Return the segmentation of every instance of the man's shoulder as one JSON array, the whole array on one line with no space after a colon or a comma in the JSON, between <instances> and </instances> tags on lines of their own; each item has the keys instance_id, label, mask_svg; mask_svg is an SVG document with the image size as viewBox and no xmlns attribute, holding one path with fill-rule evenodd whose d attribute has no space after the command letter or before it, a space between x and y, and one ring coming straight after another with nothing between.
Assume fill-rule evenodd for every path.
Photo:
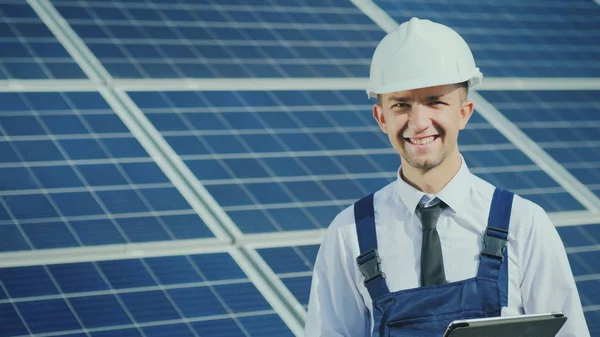
<instances>
[{"instance_id":1,"label":"man's shoulder","mask_svg":"<svg viewBox=\"0 0 600 337\"><path fill-rule=\"evenodd\" d=\"M548 218L546 212L540 205L533 201L528 199L513 191L508 189L507 190L514 195L511 211L512 222L526 223L533 224L537 220ZM485 202L491 202L494 192L497 187L489 182L479 177L474 176L474 190L479 192L479 197Z\"/></svg>"}]
</instances>

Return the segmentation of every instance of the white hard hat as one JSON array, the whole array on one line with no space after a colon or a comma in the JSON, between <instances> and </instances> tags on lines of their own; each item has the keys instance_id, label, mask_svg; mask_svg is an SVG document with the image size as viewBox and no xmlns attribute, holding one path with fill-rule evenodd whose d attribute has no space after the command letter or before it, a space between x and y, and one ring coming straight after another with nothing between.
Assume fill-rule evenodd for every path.
<instances>
[{"instance_id":1,"label":"white hard hat","mask_svg":"<svg viewBox=\"0 0 600 337\"><path fill-rule=\"evenodd\" d=\"M460 83L468 81L470 89L481 82L483 75L476 66L471 50L465 41L457 32L446 26L427 20L413 18L400 25L384 37L375 50L372 60L370 71L370 79L367 90L368 96L374 98L379 94L442 85Z\"/></svg>"}]
</instances>

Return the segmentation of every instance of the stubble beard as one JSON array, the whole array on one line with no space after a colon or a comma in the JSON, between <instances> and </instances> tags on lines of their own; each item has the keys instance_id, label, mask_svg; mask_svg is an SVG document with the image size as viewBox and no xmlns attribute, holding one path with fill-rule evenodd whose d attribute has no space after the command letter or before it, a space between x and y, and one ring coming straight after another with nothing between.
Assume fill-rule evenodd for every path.
<instances>
[{"instance_id":1,"label":"stubble beard","mask_svg":"<svg viewBox=\"0 0 600 337\"><path fill-rule=\"evenodd\" d=\"M441 164L447 157L447 153L446 149L442 147L434 158L419 158L415 155L409 154L405 147L406 142L400 134L398 137L398 141L400 146L400 154L403 159L412 167L424 171L428 171L435 168ZM440 134L440 139L442 136Z\"/></svg>"},{"instance_id":2,"label":"stubble beard","mask_svg":"<svg viewBox=\"0 0 600 337\"><path fill-rule=\"evenodd\" d=\"M427 158L422 159L415 156L410 155L404 150L402 154L401 154L404 159L410 166L423 171L428 171L437 167L443 162L446 157L446 150L441 150L437 156L433 159Z\"/></svg>"}]
</instances>

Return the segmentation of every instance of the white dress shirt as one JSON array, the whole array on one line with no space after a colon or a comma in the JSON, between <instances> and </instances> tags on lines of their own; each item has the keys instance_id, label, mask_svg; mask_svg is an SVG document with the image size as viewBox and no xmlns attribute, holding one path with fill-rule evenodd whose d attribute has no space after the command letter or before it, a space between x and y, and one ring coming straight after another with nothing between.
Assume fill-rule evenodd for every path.
<instances>
[{"instance_id":1,"label":"white dress shirt","mask_svg":"<svg viewBox=\"0 0 600 337\"><path fill-rule=\"evenodd\" d=\"M586 337L590 336L585 320L579 296L563 244L555 228L544 210L532 202L515 195L512 209L507 247L508 251L508 306L502 309L502 316L530 313L562 312L569 318L557 336L564 337L569 336ZM357 266L356 257L360 255L352 205L339 214L330 225L320 248L315 264L305 329L305 337L336 336L371 336L373 327L372 300L363 282L364 278ZM489 183L471 174L464 161L461 168L453 178L436 196L448 205L439 218L437 228L441 240L446 276L449 282L476 277L484 232L487 224L491 201L495 187ZM424 193L414 188L399 178L376 193L374 197L378 248L382 267L390 292L419 287L422 229L415 210Z\"/></svg>"}]
</instances>

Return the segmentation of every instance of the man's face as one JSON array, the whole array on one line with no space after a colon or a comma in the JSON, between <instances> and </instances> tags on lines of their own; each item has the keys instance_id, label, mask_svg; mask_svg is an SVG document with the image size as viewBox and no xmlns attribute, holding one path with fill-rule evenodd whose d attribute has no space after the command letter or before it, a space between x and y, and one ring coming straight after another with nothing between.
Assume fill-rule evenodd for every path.
<instances>
[{"instance_id":1,"label":"man's face","mask_svg":"<svg viewBox=\"0 0 600 337\"><path fill-rule=\"evenodd\" d=\"M441 164L447 156L458 153L457 143L459 130L464 129L473 111L473 103L465 100L466 94L465 89L455 85L444 85L440 86L383 94L380 97L381 105L375 104L373 108L373 114L383 132L387 134L393 147L401 156L403 165L407 164L418 169L429 170Z\"/></svg>"}]
</instances>

